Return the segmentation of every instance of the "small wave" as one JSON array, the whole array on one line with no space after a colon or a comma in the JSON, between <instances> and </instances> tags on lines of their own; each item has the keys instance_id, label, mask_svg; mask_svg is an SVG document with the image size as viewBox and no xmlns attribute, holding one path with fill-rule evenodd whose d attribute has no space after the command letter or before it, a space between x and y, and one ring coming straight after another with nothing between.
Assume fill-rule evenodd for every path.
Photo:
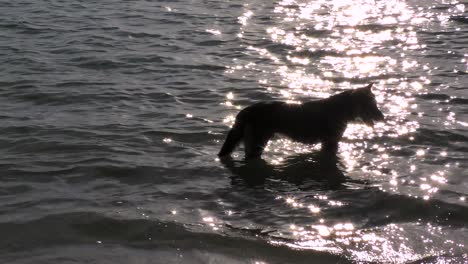
<instances>
[{"instance_id":1,"label":"small wave","mask_svg":"<svg viewBox=\"0 0 468 264\"><path fill-rule=\"evenodd\" d=\"M335 83L344 83L342 82L353 84L359 84L363 85L364 84L368 84L372 82L377 82L381 80L385 80L393 78L399 78L402 76L398 74L380 74L375 76L359 77L322 77L323 80L331 81Z\"/></svg>"},{"instance_id":2,"label":"small wave","mask_svg":"<svg viewBox=\"0 0 468 264\"><path fill-rule=\"evenodd\" d=\"M190 69L199 70L218 71L224 71L226 68L226 66L215 65L211 64L200 64L196 65L180 64L172 64L165 66L169 68L182 69Z\"/></svg>"},{"instance_id":3,"label":"small wave","mask_svg":"<svg viewBox=\"0 0 468 264\"><path fill-rule=\"evenodd\" d=\"M2 186L2 190L0 190L0 196L3 197L11 195L12 196L20 195L28 192L32 190L33 188L30 186L26 184L17 184L11 185L13 184L7 184L4 182L2 182L3 188Z\"/></svg>"},{"instance_id":4,"label":"small wave","mask_svg":"<svg viewBox=\"0 0 468 264\"><path fill-rule=\"evenodd\" d=\"M445 100L449 100L450 98L451 97L445 94L425 93L427 94L420 94L415 96L418 98L429 100L438 100L442 101Z\"/></svg>"},{"instance_id":5,"label":"small wave","mask_svg":"<svg viewBox=\"0 0 468 264\"><path fill-rule=\"evenodd\" d=\"M468 24L468 17L464 16L452 16L451 15L450 20L461 23L466 24Z\"/></svg>"},{"instance_id":6,"label":"small wave","mask_svg":"<svg viewBox=\"0 0 468 264\"><path fill-rule=\"evenodd\" d=\"M136 32L124 30L120 30L119 33L119 35L127 37L136 38L140 38L157 39L162 37L162 35L157 33L141 32Z\"/></svg>"},{"instance_id":7,"label":"small wave","mask_svg":"<svg viewBox=\"0 0 468 264\"><path fill-rule=\"evenodd\" d=\"M166 138L170 138L171 140L175 140L180 141L185 143L189 143L204 142L208 141L213 138L213 135L209 134L205 131L199 132L181 132L169 131L165 131L159 130L161 131L148 131L141 134L144 135L144 136L154 140L154 141L158 140L162 140Z\"/></svg>"},{"instance_id":8,"label":"small wave","mask_svg":"<svg viewBox=\"0 0 468 264\"><path fill-rule=\"evenodd\" d=\"M334 32L331 30L323 30L309 29L310 28L303 30L302 33L309 37L319 38L328 36L332 34Z\"/></svg>"},{"instance_id":9,"label":"small wave","mask_svg":"<svg viewBox=\"0 0 468 264\"><path fill-rule=\"evenodd\" d=\"M393 30L399 27L398 26L397 24L393 25L375 24L365 24L363 25L359 25L355 26L355 28L361 31L382 32L381 31Z\"/></svg>"},{"instance_id":10,"label":"small wave","mask_svg":"<svg viewBox=\"0 0 468 264\"><path fill-rule=\"evenodd\" d=\"M41 81L28 79L29 80L24 80L4 81L0 81L0 92L7 94L14 94L19 90L28 89L37 87L37 84ZM7 89L1 89L3 88L9 88Z\"/></svg>"},{"instance_id":11,"label":"small wave","mask_svg":"<svg viewBox=\"0 0 468 264\"><path fill-rule=\"evenodd\" d=\"M20 34L33 35L39 34L48 33L52 31L57 31L57 29L45 26L40 26L32 24L26 21L20 21L22 22L11 23L13 22L8 23L4 23L0 24L0 28L11 29L15 29L16 31L17 29Z\"/></svg>"},{"instance_id":12,"label":"small wave","mask_svg":"<svg viewBox=\"0 0 468 264\"><path fill-rule=\"evenodd\" d=\"M456 149L459 147L466 147L468 146L459 145L458 142L468 142L468 136L461 131L453 130L439 130L423 128L420 128L415 138L414 143L417 144L426 144L431 146L433 145L438 146L442 146L446 147L450 145Z\"/></svg>"},{"instance_id":13,"label":"small wave","mask_svg":"<svg viewBox=\"0 0 468 264\"><path fill-rule=\"evenodd\" d=\"M79 81L65 81L57 83L53 86L61 88L60 87L66 88L71 87L94 86L96 85L99 86L111 86L116 84L117 83L109 82L96 82L81 80Z\"/></svg>"},{"instance_id":14,"label":"small wave","mask_svg":"<svg viewBox=\"0 0 468 264\"><path fill-rule=\"evenodd\" d=\"M339 57L343 57L348 56L343 53L331 50L325 50L321 49L319 50L311 51L307 50L295 52L292 54L300 57L315 58L321 58L327 56Z\"/></svg>"},{"instance_id":15,"label":"small wave","mask_svg":"<svg viewBox=\"0 0 468 264\"><path fill-rule=\"evenodd\" d=\"M433 199L429 201L407 197L403 195L382 194L373 197L372 202L368 203L367 208L360 208L360 212L366 212L368 221L364 226L364 228L386 225L391 223L412 222L416 222L422 219L426 222L431 222L443 226L454 226L463 228L468 220L468 214L465 206L438 201Z\"/></svg>"},{"instance_id":16,"label":"small wave","mask_svg":"<svg viewBox=\"0 0 468 264\"><path fill-rule=\"evenodd\" d=\"M71 139L66 142L47 140L41 138L29 137L27 139L19 140L15 141L13 145L6 150L10 153L33 153L37 154L42 153L47 153L51 155L61 153L71 153L92 151L95 152L104 151L113 152L111 147L106 146L102 145L78 142L73 143Z\"/></svg>"},{"instance_id":17,"label":"small wave","mask_svg":"<svg viewBox=\"0 0 468 264\"><path fill-rule=\"evenodd\" d=\"M96 70L104 70L122 68L127 68L131 66L127 64L126 63L112 60L104 59L90 59L78 58L71 61L76 61L87 60L84 62L76 64L77 67Z\"/></svg>"},{"instance_id":18,"label":"small wave","mask_svg":"<svg viewBox=\"0 0 468 264\"><path fill-rule=\"evenodd\" d=\"M202 41L197 43L197 45L202 46L219 46L224 44L226 42L219 40L209 40L207 41Z\"/></svg>"},{"instance_id":19,"label":"small wave","mask_svg":"<svg viewBox=\"0 0 468 264\"><path fill-rule=\"evenodd\" d=\"M454 98L450 100L450 104L455 104L468 105L468 99L462 98Z\"/></svg>"},{"instance_id":20,"label":"small wave","mask_svg":"<svg viewBox=\"0 0 468 264\"><path fill-rule=\"evenodd\" d=\"M119 59L124 62L131 63L138 63L136 64L145 63L162 63L168 60L173 60L169 58L156 55L144 54L146 55L132 56L128 56L120 57Z\"/></svg>"}]
</instances>

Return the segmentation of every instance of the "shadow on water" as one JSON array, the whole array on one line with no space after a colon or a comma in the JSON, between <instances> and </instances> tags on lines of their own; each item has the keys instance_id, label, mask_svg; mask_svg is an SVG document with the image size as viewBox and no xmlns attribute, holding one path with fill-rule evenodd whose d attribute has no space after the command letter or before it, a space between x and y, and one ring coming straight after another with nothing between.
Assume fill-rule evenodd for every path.
<instances>
[{"instance_id":1,"label":"shadow on water","mask_svg":"<svg viewBox=\"0 0 468 264\"><path fill-rule=\"evenodd\" d=\"M339 167L341 164L340 160L335 154L324 152L313 152L315 153L300 154L288 157L280 164L274 165L262 159L257 159L237 161L230 158L226 158L220 159L223 165L232 172L231 181L233 185L243 184L253 187L264 186L267 180L278 181L286 181L295 185L301 190L322 189L336 190L344 188L344 183L348 183L366 184L366 182L354 180L345 175Z\"/></svg>"},{"instance_id":2,"label":"shadow on water","mask_svg":"<svg viewBox=\"0 0 468 264\"><path fill-rule=\"evenodd\" d=\"M262 159L250 160L234 160L230 158L220 160L232 174L230 183L234 186L239 186L243 190L260 188L279 193L284 192L285 183L289 186L286 191L297 191L304 192L306 200L319 204L321 202L306 193L314 194L325 193L330 199L344 202L344 206L335 208L325 205L321 216L333 219L347 219L363 228L371 228L377 226L383 226L391 223L412 222L422 223L430 222L446 226L464 226L468 219L468 215L462 205L447 203L437 199L424 200L403 194L384 191L367 181L353 179L346 175L340 168L342 166L339 158L328 153L317 152L313 153L301 154L288 157L280 164L274 165ZM309 216L307 212L304 216L307 220ZM262 214L268 214L265 210Z\"/></svg>"}]
</instances>

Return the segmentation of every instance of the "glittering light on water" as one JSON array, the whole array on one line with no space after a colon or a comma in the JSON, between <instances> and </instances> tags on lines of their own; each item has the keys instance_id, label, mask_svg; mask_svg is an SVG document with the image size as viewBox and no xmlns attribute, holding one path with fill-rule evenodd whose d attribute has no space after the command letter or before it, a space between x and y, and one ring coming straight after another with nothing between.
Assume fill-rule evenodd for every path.
<instances>
[{"instance_id":1,"label":"glittering light on water","mask_svg":"<svg viewBox=\"0 0 468 264\"><path fill-rule=\"evenodd\" d=\"M318 231L318 235L322 237L326 237L330 235L331 233L329 229L330 228L324 225L315 225L311 227L315 229Z\"/></svg>"},{"instance_id":2,"label":"glittering light on water","mask_svg":"<svg viewBox=\"0 0 468 264\"><path fill-rule=\"evenodd\" d=\"M233 115L229 115L227 116L223 119L223 123L229 123L227 124L231 125L233 124L235 120L235 116Z\"/></svg>"},{"instance_id":3,"label":"glittering light on water","mask_svg":"<svg viewBox=\"0 0 468 264\"><path fill-rule=\"evenodd\" d=\"M203 219L201 219L205 222L210 223L214 222L214 218L212 217L203 217Z\"/></svg>"},{"instance_id":4,"label":"glittering light on water","mask_svg":"<svg viewBox=\"0 0 468 264\"><path fill-rule=\"evenodd\" d=\"M219 35L222 33L218 30L214 29L206 29L206 32L210 33L214 35Z\"/></svg>"},{"instance_id":5,"label":"glittering light on water","mask_svg":"<svg viewBox=\"0 0 468 264\"><path fill-rule=\"evenodd\" d=\"M310 204L309 209L312 213L318 213L320 212L320 208L316 206L312 205L311 206Z\"/></svg>"},{"instance_id":6,"label":"glittering light on water","mask_svg":"<svg viewBox=\"0 0 468 264\"><path fill-rule=\"evenodd\" d=\"M413 155L405 145L393 146L395 142L418 141L419 118L426 118L430 113L424 113L425 106L416 101L415 94L425 94L432 85L428 77L434 70L430 64L415 59L410 53L426 47L418 38L417 26L430 20L430 9L420 10L408 6L408 2L395 0L385 1L361 0L354 1L322 0L313 1L283 0L275 5L274 13L281 22L264 29L269 42L276 44L267 46L246 44L247 53L253 56L252 62L234 60L234 65L227 70L229 74L238 72L258 75L258 85L273 97L290 102L302 102L313 99L324 98L344 90L363 86L355 82L375 81L373 89L378 104L386 116L385 122L376 123L373 128L360 124L349 124L339 148L344 167L352 174L357 168L374 177L379 177L384 184L380 190L397 192L401 188L411 188L410 198L429 200L449 178L442 172L428 173L421 177L408 178L408 174L419 175L425 171L425 166L417 163L432 158L433 150L428 148L415 149ZM326 219L327 209L336 210L348 203L317 195L312 201L293 196L281 198L289 210L306 211L311 218L311 224L286 224L284 232L292 235L294 242L289 243L275 241L292 247L333 252L345 249L357 260L367 262L389 262L402 263L414 261L423 257L406 244L409 239L402 226L391 224L376 231L359 228L358 224L347 222L338 223L332 219ZM271 164L278 166L287 162L286 156L317 150L316 146L310 147L284 139L274 139L267 145L266 155L273 155ZM258 28L248 21L258 19L251 10L246 10L239 18L241 36L251 27L258 34ZM440 105L440 111L447 114L445 126L459 125L466 127L468 123L461 121L447 107ZM402 171L395 169L395 155L409 156L408 163L404 163ZM398 77L403 70L408 73L427 72L428 76ZM231 107L235 96L228 93L226 106ZM228 115L223 121L231 125L234 120L234 115ZM442 160L449 155L443 150L437 157ZM448 21L448 17L440 17L440 22ZM424 244L432 243L425 237ZM465 196L456 198L464 202Z\"/></svg>"},{"instance_id":7,"label":"glittering light on water","mask_svg":"<svg viewBox=\"0 0 468 264\"><path fill-rule=\"evenodd\" d=\"M431 175L430 179L431 178L434 181L442 184L447 182L447 179L446 178L442 176L442 173L440 173L441 175Z\"/></svg>"},{"instance_id":8,"label":"glittering light on water","mask_svg":"<svg viewBox=\"0 0 468 264\"><path fill-rule=\"evenodd\" d=\"M431 188L432 187L428 184L421 184L420 187L422 190L427 190Z\"/></svg>"},{"instance_id":9,"label":"glittering light on water","mask_svg":"<svg viewBox=\"0 0 468 264\"><path fill-rule=\"evenodd\" d=\"M251 10L247 10L240 18L239 16L239 23L240 23L245 26L246 25L249 18L254 14Z\"/></svg>"}]
</instances>

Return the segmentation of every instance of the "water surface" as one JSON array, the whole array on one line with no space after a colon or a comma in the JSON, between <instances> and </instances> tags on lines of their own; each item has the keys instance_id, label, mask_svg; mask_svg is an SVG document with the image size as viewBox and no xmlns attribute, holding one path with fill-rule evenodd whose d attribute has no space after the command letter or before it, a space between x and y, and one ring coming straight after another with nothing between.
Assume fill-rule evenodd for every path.
<instances>
[{"instance_id":1,"label":"water surface","mask_svg":"<svg viewBox=\"0 0 468 264\"><path fill-rule=\"evenodd\" d=\"M347 263L462 263L467 260L468 132L467 62L468 50L467 3L456 1L334 1L330 0L238 1L15 1L1 3L0 33L0 119L0 167L2 172L0 194L0 260L5 263ZM373 129L357 124L350 125L340 146L340 163L326 162L317 153L318 146L307 146L281 138L271 141L262 161L245 163L240 149L232 161L223 164L215 157L238 110L261 99L301 102L325 97L346 90L373 83L378 102L387 119Z\"/></svg>"}]
</instances>

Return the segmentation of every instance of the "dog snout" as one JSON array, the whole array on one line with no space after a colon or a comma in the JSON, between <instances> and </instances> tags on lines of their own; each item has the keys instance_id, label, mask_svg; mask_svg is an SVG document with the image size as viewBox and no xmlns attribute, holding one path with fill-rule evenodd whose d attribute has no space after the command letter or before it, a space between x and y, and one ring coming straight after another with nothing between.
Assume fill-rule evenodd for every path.
<instances>
[{"instance_id":1,"label":"dog snout","mask_svg":"<svg viewBox=\"0 0 468 264\"><path fill-rule=\"evenodd\" d=\"M379 112L380 116L379 117L379 121L384 121L385 119L385 118L384 114L380 111Z\"/></svg>"},{"instance_id":2,"label":"dog snout","mask_svg":"<svg viewBox=\"0 0 468 264\"><path fill-rule=\"evenodd\" d=\"M375 112L373 119L378 122L380 121L384 121L385 119L385 118L383 114L380 110L379 110Z\"/></svg>"}]
</instances>

